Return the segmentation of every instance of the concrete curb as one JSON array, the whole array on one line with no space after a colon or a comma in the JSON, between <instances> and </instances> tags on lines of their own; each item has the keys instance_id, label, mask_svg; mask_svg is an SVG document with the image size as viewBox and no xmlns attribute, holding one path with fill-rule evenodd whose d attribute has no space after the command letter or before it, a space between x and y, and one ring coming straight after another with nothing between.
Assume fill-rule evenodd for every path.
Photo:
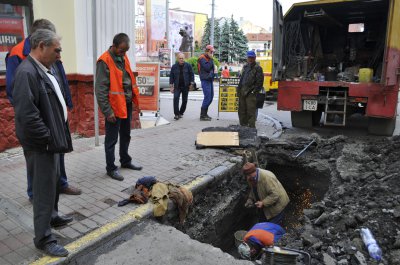
<instances>
[{"instance_id":1,"label":"concrete curb","mask_svg":"<svg viewBox=\"0 0 400 265\"><path fill-rule=\"evenodd\" d=\"M90 251L107 241L111 240L121 234L127 231L135 225L135 223L141 219L147 219L153 217L153 207L151 203L147 203L133 210L98 228L78 239L65 246L66 249L70 252L69 256L65 258L45 256L31 263L32 265L57 264L67 264L82 256L85 251ZM215 181L219 181L241 167L242 163L242 157L238 156L225 161L223 164L212 169L203 175L196 177L193 181L183 186L192 191L193 194L196 195ZM170 201L169 205L173 203ZM167 209L171 210L170 207Z\"/></svg>"}]
</instances>

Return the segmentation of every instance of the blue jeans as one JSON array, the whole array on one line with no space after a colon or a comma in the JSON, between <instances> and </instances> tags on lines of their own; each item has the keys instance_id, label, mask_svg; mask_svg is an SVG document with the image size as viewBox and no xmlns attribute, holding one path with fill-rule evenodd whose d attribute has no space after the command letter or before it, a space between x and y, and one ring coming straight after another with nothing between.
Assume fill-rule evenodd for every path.
<instances>
[{"instance_id":1,"label":"blue jeans","mask_svg":"<svg viewBox=\"0 0 400 265\"><path fill-rule=\"evenodd\" d=\"M61 154L59 155L60 159L60 168L61 174L58 185L59 185L59 189L62 190L68 187L67 175L66 175L64 159L64 154ZM33 198L32 183L33 180L32 175L27 168L27 181L28 185L27 190L28 197L32 199Z\"/></svg>"},{"instance_id":2,"label":"blue jeans","mask_svg":"<svg viewBox=\"0 0 400 265\"><path fill-rule=\"evenodd\" d=\"M204 99L201 107L202 109L206 109L209 107L213 100L214 95L213 82L214 81L202 80L201 81L202 89L204 97Z\"/></svg>"},{"instance_id":3,"label":"blue jeans","mask_svg":"<svg viewBox=\"0 0 400 265\"><path fill-rule=\"evenodd\" d=\"M174 113L175 115L184 114L184 113L186 109L188 98L189 88L180 87L182 88L175 89L174 92L173 105L174 109ZM179 104L180 94L182 94L182 103L180 108L179 109Z\"/></svg>"},{"instance_id":4,"label":"blue jeans","mask_svg":"<svg viewBox=\"0 0 400 265\"><path fill-rule=\"evenodd\" d=\"M285 210L283 210L277 215L270 219L268 219L266 218L262 209L257 209L258 217L258 222L268 222L280 225L282 225L282 223L285 213L284 215Z\"/></svg>"},{"instance_id":5,"label":"blue jeans","mask_svg":"<svg viewBox=\"0 0 400 265\"><path fill-rule=\"evenodd\" d=\"M106 157L106 168L107 172L111 172L117 169L117 166L114 164L115 160L115 146L118 140L118 134L120 139L119 143L120 145L119 152L121 165L123 166L131 163L132 159L128 154L128 150L131 138L130 134L131 132L132 108L132 103L127 103L127 118L125 119L117 118L115 123L108 122L106 118L105 123L105 138L104 145Z\"/></svg>"}]
</instances>

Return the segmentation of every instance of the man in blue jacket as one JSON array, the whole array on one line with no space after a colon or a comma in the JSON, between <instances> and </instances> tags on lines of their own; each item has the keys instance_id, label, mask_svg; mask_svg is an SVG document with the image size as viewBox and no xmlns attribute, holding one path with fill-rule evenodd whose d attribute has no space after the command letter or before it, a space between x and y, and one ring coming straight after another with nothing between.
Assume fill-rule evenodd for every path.
<instances>
[{"instance_id":1,"label":"man in blue jacket","mask_svg":"<svg viewBox=\"0 0 400 265\"><path fill-rule=\"evenodd\" d=\"M6 58L6 90L9 101L13 104L13 96L12 98L14 78L17 68L29 54L31 50L30 35L28 37L12 48ZM62 62L58 60L52 65L51 70L60 85L66 102L66 106L71 110L73 106L68 82ZM69 185L65 171L64 154L60 154L60 166L61 170L60 187L60 193L64 193L70 195L77 195L81 194L81 190L71 185ZM47 29L56 32L55 25L46 19L39 19L34 21L31 31L32 35L37 29ZM28 183L27 192L30 202L33 198L32 185L32 177L28 169L27 178Z\"/></svg>"},{"instance_id":2,"label":"man in blue jacket","mask_svg":"<svg viewBox=\"0 0 400 265\"><path fill-rule=\"evenodd\" d=\"M207 45L204 54L200 55L198 59L198 72L200 77L204 99L201 108L200 121L210 121L211 117L207 114L209 106L212 102L214 94L213 84L214 76L214 72L215 68L213 60L214 48L212 45Z\"/></svg>"},{"instance_id":3,"label":"man in blue jacket","mask_svg":"<svg viewBox=\"0 0 400 265\"><path fill-rule=\"evenodd\" d=\"M179 53L177 57L177 62L173 65L171 69L169 82L170 84L170 90L174 95L173 104L175 117L174 115L175 120L181 119L186 109L188 97L189 90L192 85L194 81L194 75L193 70L190 64L184 61L185 58L183 53ZM182 94L182 103L179 109L179 104L180 94Z\"/></svg>"}]
</instances>

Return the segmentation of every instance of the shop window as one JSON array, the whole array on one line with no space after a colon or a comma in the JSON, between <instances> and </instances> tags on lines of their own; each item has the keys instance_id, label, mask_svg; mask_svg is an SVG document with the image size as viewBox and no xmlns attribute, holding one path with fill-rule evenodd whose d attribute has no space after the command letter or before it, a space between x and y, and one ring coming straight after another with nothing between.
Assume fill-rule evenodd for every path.
<instances>
[{"instance_id":1,"label":"shop window","mask_svg":"<svg viewBox=\"0 0 400 265\"><path fill-rule=\"evenodd\" d=\"M24 39L28 33L28 26L30 25L32 14L31 1L20 1L0 1L0 72L4 73L6 69L5 63L5 59L6 55L11 49L14 46Z\"/></svg>"}]
</instances>

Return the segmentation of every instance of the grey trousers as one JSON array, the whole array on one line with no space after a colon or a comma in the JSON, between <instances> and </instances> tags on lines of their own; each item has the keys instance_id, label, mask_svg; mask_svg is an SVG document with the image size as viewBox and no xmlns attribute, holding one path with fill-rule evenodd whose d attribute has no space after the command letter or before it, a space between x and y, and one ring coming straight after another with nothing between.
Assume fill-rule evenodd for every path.
<instances>
[{"instance_id":1,"label":"grey trousers","mask_svg":"<svg viewBox=\"0 0 400 265\"><path fill-rule=\"evenodd\" d=\"M33 184L33 192L34 196L33 201L34 229L35 236L34 243L37 248L42 249L47 244L51 242L56 242L56 237L51 233L51 229L50 220L58 215L58 210L59 188L58 183L60 176L60 161L59 154L55 154L44 152L28 151L24 151L28 172L32 172Z\"/></svg>"}]
</instances>

